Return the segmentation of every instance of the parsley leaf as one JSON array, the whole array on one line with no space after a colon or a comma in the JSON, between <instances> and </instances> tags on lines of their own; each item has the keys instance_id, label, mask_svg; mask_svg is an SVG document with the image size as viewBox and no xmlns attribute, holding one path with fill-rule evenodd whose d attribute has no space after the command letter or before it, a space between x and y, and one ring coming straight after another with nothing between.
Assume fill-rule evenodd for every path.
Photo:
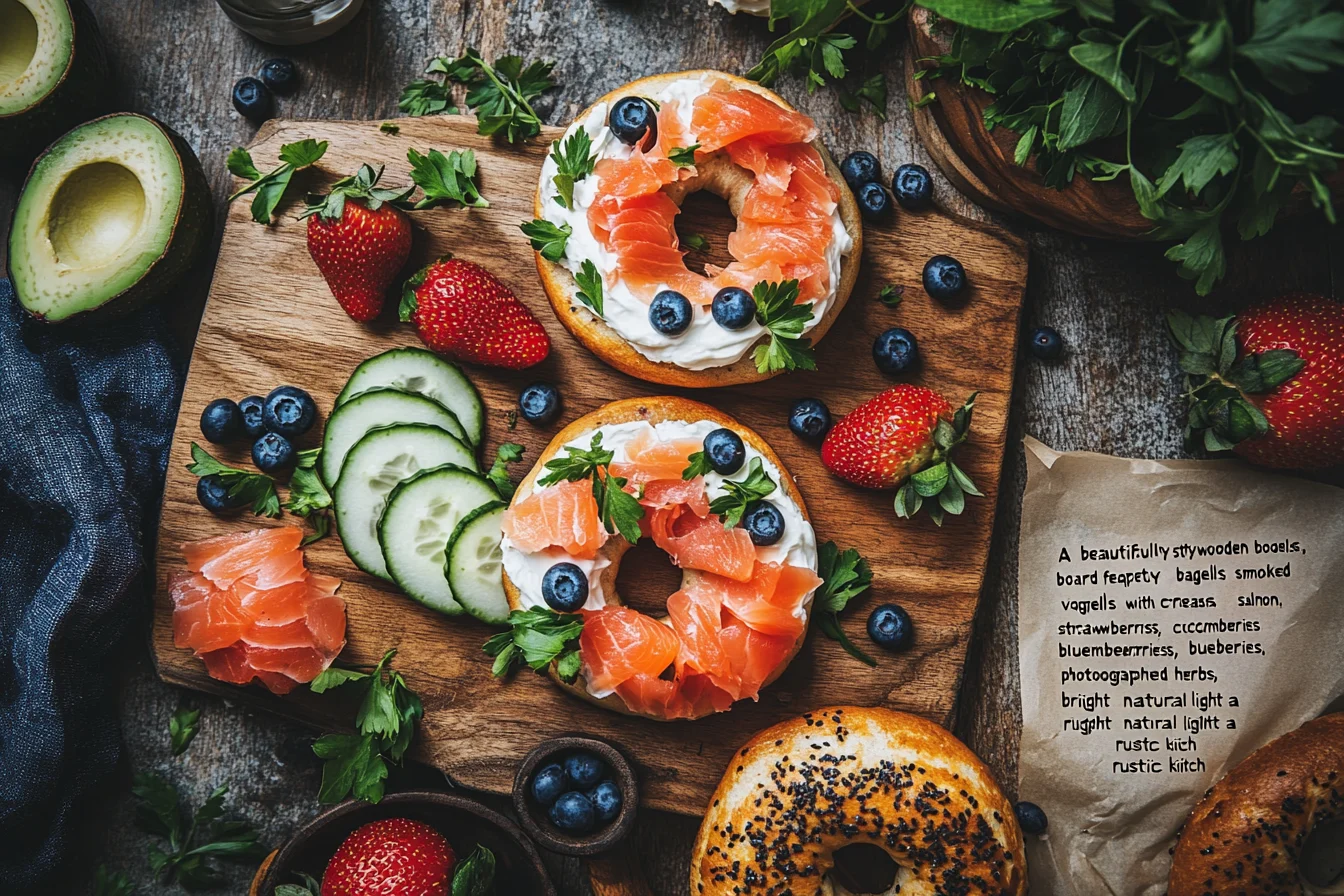
<instances>
[{"instance_id":1,"label":"parsley leaf","mask_svg":"<svg viewBox=\"0 0 1344 896\"><path fill-rule=\"evenodd\" d=\"M525 447L517 443L505 442L498 446L495 459L486 476L494 485L501 498L506 501L512 498L516 488L509 476L507 468L508 464L516 462L522 458Z\"/></svg>"},{"instance_id":2,"label":"parsley leaf","mask_svg":"<svg viewBox=\"0 0 1344 896\"><path fill-rule=\"evenodd\" d=\"M496 678L506 675L522 663L536 671L542 672L553 662L557 663L557 672L564 681L571 682L577 677L580 667L578 640L583 628L583 616L575 614L558 614L546 607L534 607L524 611L513 610L508 617L509 630L495 635L485 642L482 650L495 659L491 672Z\"/></svg>"},{"instance_id":3,"label":"parsley leaf","mask_svg":"<svg viewBox=\"0 0 1344 896\"><path fill-rule=\"evenodd\" d=\"M548 261L557 262L564 256L567 242L573 231L569 224L558 226L541 218L521 224L520 229L529 238L532 248Z\"/></svg>"},{"instance_id":4,"label":"parsley leaf","mask_svg":"<svg viewBox=\"0 0 1344 896\"><path fill-rule=\"evenodd\" d=\"M486 62L477 50L469 48L459 58L437 57L429 63L425 73L445 75L444 81L418 80L404 88L399 104L400 108L413 116L458 111L451 106L451 83L460 83L466 86L465 104L478 115L478 133L488 136L501 133L511 144L540 134L541 122L530 102L557 85L550 77L554 62L534 62L525 66L521 56L504 56L496 60L493 66Z\"/></svg>"},{"instance_id":5,"label":"parsley leaf","mask_svg":"<svg viewBox=\"0 0 1344 896\"><path fill-rule=\"evenodd\" d=\"M552 179L557 191L556 202L566 209L573 209L573 192L575 184L592 173L596 162L596 156L592 151L591 139L584 128L580 127L562 143L558 140L553 142L550 157L556 164L557 172Z\"/></svg>"},{"instance_id":6,"label":"parsley leaf","mask_svg":"<svg viewBox=\"0 0 1344 896\"><path fill-rule=\"evenodd\" d=\"M709 460L707 452L702 450L692 453L688 459L688 465L682 473L682 479L686 482L699 476L703 476L712 471L712 467Z\"/></svg>"},{"instance_id":7,"label":"parsley leaf","mask_svg":"<svg viewBox=\"0 0 1344 896\"><path fill-rule=\"evenodd\" d=\"M176 789L164 779L152 773L140 772L135 775L131 791L137 799L135 815L137 825L147 833L167 840L167 849L151 846L149 856L150 866L155 876L166 882L175 880L187 889L202 889L221 886L226 880L214 862L215 858L240 863L254 863L269 851L259 842L257 832L246 822L224 820L224 797L228 790L227 785L216 788L189 819L182 811Z\"/></svg>"},{"instance_id":8,"label":"parsley leaf","mask_svg":"<svg viewBox=\"0 0 1344 896\"><path fill-rule=\"evenodd\" d=\"M828 541L818 546L818 576L824 580L814 599L814 608L818 613L817 619L822 632L838 642L847 653L870 666L877 666L876 661L853 643L840 626L838 616L853 598L871 587L872 573L865 559L854 549L839 550L835 543Z\"/></svg>"},{"instance_id":9,"label":"parsley leaf","mask_svg":"<svg viewBox=\"0 0 1344 896\"><path fill-rule=\"evenodd\" d=\"M185 752L198 733L201 711L196 708L190 708L184 704L178 706L170 718L169 726L171 750L174 756L180 755Z\"/></svg>"},{"instance_id":10,"label":"parsley leaf","mask_svg":"<svg viewBox=\"0 0 1344 896\"><path fill-rule=\"evenodd\" d=\"M699 251L706 251L709 247L709 241L702 234L696 233L691 233L684 238L683 243L691 249Z\"/></svg>"},{"instance_id":11,"label":"parsley leaf","mask_svg":"<svg viewBox=\"0 0 1344 896\"><path fill-rule=\"evenodd\" d=\"M400 132L400 126L392 122L384 121L380 126L379 130L382 133L394 136L398 135Z\"/></svg>"},{"instance_id":12,"label":"parsley leaf","mask_svg":"<svg viewBox=\"0 0 1344 896\"><path fill-rule=\"evenodd\" d=\"M627 480L610 473L609 466L614 456L613 452L602 448L602 435L600 431L593 433L590 447L586 449L571 445L565 447L565 455L553 458L544 465L548 473L538 480L538 485L543 487L563 481L579 481L591 478L593 495L598 507L600 517L607 531L614 534L618 532L632 544L637 543L640 537L639 521L645 513L637 498L624 490Z\"/></svg>"},{"instance_id":13,"label":"parsley leaf","mask_svg":"<svg viewBox=\"0 0 1344 896\"><path fill-rule=\"evenodd\" d=\"M217 460L193 441L191 448L193 463L187 466L187 470L198 477L217 476L228 492L229 497L240 504L251 503L254 515L276 518L281 515L281 507L274 481L268 476L231 467Z\"/></svg>"},{"instance_id":14,"label":"parsley leaf","mask_svg":"<svg viewBox=\"0 0 1344 896\"><path fill-rule=\"evenodd\" d=\"M280 164L270 172L263 174L257 169L248 150L238 146L227 156L226 165L230 173L249 182L228 197L229 202L243 195L255 193L251 208L253 220L262 224L269 225L296 171L312 166L324 155L329 145L327 141L304 140L282 145L279 154Z\"/></svg>"},{"instance_id":15,"label":"parsley leaf","mask_svg":"<svg viewBox=\"0 0 1344 896\"><path fill-rule=\"evenodd\" d=\"M721 482L725 493L711 501L709 509L711 513L718 515L726 528L733 528L740 523L749 504L762 499L775 491L778 485L765 473L760 457L753 457L748 466L747 476L741 481L726 479Z\"/></svg>"},{"instance_id":16,"label":"parsley leaf","mask_svg":"<svg viewBox=\"0 0 1344 896\"><path fill-rule=\"evenodd\" d=\"M362 163L356 174L336 181L327 194L313 194L308 197L306 207L298 217L301 221L316 214L327 220L338 220L342 217L347 199L359 199L370 211L377 211L385 202L401 206L415 189L414 185L402 188L386 188L378 185L384 171L384 166L375 167Z\"/></svg>"},{"instance_id":17,"label":"parsley leaf","mask_svg":"<svg viewBox=\"0 0 1344 896\"><path fill-rule=\"evenodd\" d=\"M795 304L799 294L799 284L796 279L779 283L758 283L753 290L757 310L756 319L770 334L769 344L757 346L753 354L758 372L764 373L777 370L816 369L815 358L808 339L802 337L805 326L813 317L814 303Z\"/></svg>"},{"instance_id":18,"label":"parsley leaf","mask_svg":"<svg viewBox=\"0 0 1344 896\"><path fill-rule=\"evenodd\" d=\"M495 889L496 859L494 853L484 845L479 845L454 869L450 896L493 896Z\"/></svg>"},{"instance_id":19,"label":"parsley leaf","mask_svg":"<svg viewBox=\"0 0 1344 896\"><path fill-rule=\"evenodd\" d=\"M671 148L666 157L678 167L692 167L696 164L695 155L696 151L700 148L700 144L696 143L689 146Z\"/></svg>"},{"instance_id":20,"label":"parsley leaf","mask_svg":"<svg viewBox=\"0 0 1344 896\"><path fill-rule=\"evenodd\" d=\"M576 298L595 313L598 317L603 317L603 280L593 261L585 259L582 264L580 271L575 274L575 280L579 287Z\"/></svg>"},{"instance_id":21,"label":"parsley leaf","mask_svg":"<svg viewBox=\"0 0 1344 896\"><path fill-rule=\"evenodd\" d=\"M110 871L106 865L100 865L96 870L93 883L93 896L134 896L135 892L134 886L124 873Z\"/></svg>"},{"instance_id":22,"label":"parsley leaf","mask_svg":"<svg viewBox=\"0 0 1344 896\"><path fill-rule=\"evenodd\" d=\"M452 102L450 82L422 78L413 81L404 87L398 102L399 109L413 117L419 117L441 113L456 114L459 110Z\"/></svg>"},{"instance_id":23,"label":"parsley leaf","mask_svg":"<svg viewBox=\"0 0 1344 896\"><path fill-rule=\"evenodd\" d=\"M311 544L330 533L331 519L329 511L333 504L332 499L316 470L316 465L323 449L319 447L298 452L296 466L289 481L289 496L284 504L284 509L298 516L307 518L313 524L313 531L303 538L301 545Z\"/></svg>"},{"instance_id":24,"label":"parsley leaf","mask_svg":"<svg viewBox=\"0 0 1344 896\"><path fill-rule=\"evenodd\" d=\"M452 150L446 155L432 147L424 156L411 147L406 154L412 167L411 176L413 183L420 187L424 195L413 207L418 210L451 203L478 208L489 207L489 202L482 197L476 180L477 170L476 158L472 150Z\"/></svg>"},{"instance_id":25,"label":"parsley leaf","mask_svg":"<svg viewBox=\"0 0 1344 896\"><path fill-rule=\"evenodd\" d=\"M886 284L882 287L878 294L878 299L889 307L896 307L900 305L903 300L905 286L901 285Z\"/></svg>"}]
</instances>

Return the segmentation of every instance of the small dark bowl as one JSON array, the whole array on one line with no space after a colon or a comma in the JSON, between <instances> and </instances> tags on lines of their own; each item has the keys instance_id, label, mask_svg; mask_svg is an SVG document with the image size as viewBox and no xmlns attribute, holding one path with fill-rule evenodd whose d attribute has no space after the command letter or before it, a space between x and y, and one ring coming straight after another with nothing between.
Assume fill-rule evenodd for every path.
<instances>
[{"instance_id":1,"label":"small dark bowl","mask_svg":"<svg viewBox=\"0 0 1344 896\"><path fill-rule=\"evenodd\" d=\"M512 792L515 809L527 834L548 850L569 856L589 856L608 851L628 835L633 825L638 803L638 783L632 767L624 755L607 742L586 736L564 736L545 741L531 751L522 761L516 775ZM560 831L549 820L546 809L536 803L530 796L531 779L536 770L546 763L578 750L591 752L603 760L611 770L613 780L622 792L622 809L615 819L588 835L576 836Z\"/></svg>"},{"instance_id":2,"label":"small dark bowl","mask_svg":"<svg viewBox=\"0 0 1344 896\"><path fill-rule=\"evenodd\" d=\"M277 885L299 883L297 872L304 872L320 880L329 860L348 835L366 823L387 818L404 817L430 824L447 838L460 862L480 844L491 850L496 856L496 889L497 893L537 894L541 896L558 896L536 848L513 822L474 800L453 794L433 792L408 792L387 796L378 805L349 800L320 815L303 827L271 858L255 891L259 896L271 896Z\"/></svg>"}]
</instances>

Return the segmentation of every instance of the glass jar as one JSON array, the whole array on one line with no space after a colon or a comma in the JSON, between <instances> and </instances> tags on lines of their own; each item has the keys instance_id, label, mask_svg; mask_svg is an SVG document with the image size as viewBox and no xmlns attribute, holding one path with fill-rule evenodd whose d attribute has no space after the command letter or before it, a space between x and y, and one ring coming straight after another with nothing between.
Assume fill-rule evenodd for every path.
<instances>
[{"instance_id":1,"label":"glass jar","mask_svg":"<svg viewBox=\"0 0 1344 896\"><path fill-rule=\"evenodd\" d=\"M330 35L346 24L362 7L364 0L217 0L225 13L237 26L262 42L279 45L295 45L315 41Z\"/></svg>"}]
</instances>

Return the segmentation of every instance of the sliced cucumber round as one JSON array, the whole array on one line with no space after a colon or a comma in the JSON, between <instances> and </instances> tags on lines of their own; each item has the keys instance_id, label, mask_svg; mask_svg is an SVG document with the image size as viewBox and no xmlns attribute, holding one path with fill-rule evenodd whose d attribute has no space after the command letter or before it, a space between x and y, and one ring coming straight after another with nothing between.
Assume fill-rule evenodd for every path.
<instances>
[{"instance_id":1,"label":"sliced cucumber round","mask_svg":"<svg viewBox=\"0 0 1344 896\"><path fill-rule=\"evenodd\" d=\"M505 624L510 611L502 580L501 518L508 505L500 500L479 507L469 513L459 522L448 543L445 572L455 600L474 618L490 624Z\"/></svg>"},{"instance_id":2,"label":"sliced cucumber round","mask_svg":"<svg viewBox=\"0 0 1344 896\"><path fill-rule=\"evenodd\" d=\"M378 536L386 567L392 578L409 597L431 608L450 615L461 615L463 608L453 597L445 572L446 552L450 538L463 518L482 505L497 503L499 496L494 486L481 475L461 467L448 465L419 473L397 485L389 495L378 528Z\"/></svg>"},{"instance_id":3,"label":"sliced cucumber round","mask_svg":"<svg viewBox=\"0 0 1344 896\"><path fill-rule=\"evenodd\" d=\"M441 428L425 424L400 424L373 430L364 435L348 453L340 476L331 490L339 535L346 551L359 568L372 575L391 581L378 540L378 526L390 492L403 480L421 471L449 464L473 470L475 461L471 451L460 441Z\"/></svg>"},{"instance_id":4,"label":"sliced cucumber round","mask_svg":"<svg viewBox=\"0 0 1344 896\"><path fill-rule=\"evenodd\" d=\"M470 450L471 443L457 417L437 402L421 395L390 389L379 389L360 394L334 410L327 420L324 432L322 451L319 462L322 479L329 485L339 479L342 466L349 451L365 434L375 428L403 423L421 423L436 426L456 437Z\"/></svg>"},{"instance_id":5,"label":"sliced cucumber round","mask_svg":"<svg viewBox=\"0 0 1344 896\"><path fill-rule=\"evenodd\" d=\"M425 349L407 347L390 350L366 360L356 368L334 404L338 408L360 394L377 389L393 389L423 395L437 402L455 414L464 429L467 439L474 445L480 446L484 433L484 406L479 394L472 383L458 367Z\"/></svg>"}]
</instances>

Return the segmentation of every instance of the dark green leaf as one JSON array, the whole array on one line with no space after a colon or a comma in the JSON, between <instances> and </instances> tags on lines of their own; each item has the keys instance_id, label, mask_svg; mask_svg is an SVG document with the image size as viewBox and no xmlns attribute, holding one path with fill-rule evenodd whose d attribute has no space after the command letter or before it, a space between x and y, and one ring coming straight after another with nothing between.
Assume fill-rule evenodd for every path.
<instances>
[{"instance_id":1,"label":"dark green leaf","mask_svg":"<svg viewBox=\"0 0 1344 896\"><path fill-rule=\"evenodd\" d=\"M740 523L749 504L762 499L776 491L777 485L765 470L759 457L753 457L748 465L747 475L741 480L724 479L720 484L725 493L710 502L710 512L720 517L725 528L734 528Z\"/></svg>"},{"instance_id":2,"label":"dark green leaf","mask_svg":"<svg viewBox=\"0 0 1344 896\"><path fill-rule=\"evenodd\" d=\"M814 314L813 302L798 304L799 286L797 279L782 282L761 282L754 287L753 294L756 304L756 320L770 335L769 343L756 347L754 357L757 370L763 373L778 370L815 369L815 358L808 340L801 335Z\"/></svg>"},{"instance_id":3,"label":"dark green leaf","mask_svg":"<svg viewBox=\"0 0 1344 896\"><path fill-rule=\"evenodd\" d=\"M568 223L558 226L546 220L535 219L532 221L521 224L520 229L529 238L532 248L549 261L558 262L564 255L567 242L572 233L572 228Z\"/></svg>"},{"instance_id":4,"label":"dark green leaf","mask_svg":"<svg viewBox=\"0 0 1344 896\"><path fill-rule=\"evenodd\" d=\"M590 259L584 259L579 272L575 273L575 280L579 288L575 295L576 299L593 311L598 317L602 317L604 313L604 290L603 279L595 264Z\"/></svg>"},{"instance_id":5,"label":"dark green leaf","mask_svg":"<svg viewBox=\"0 0 1344 896\"><path fill-rule=\"evenodd\" d=\"M823 634L838 642L849 655L872 667L878 666L876 660L856 646L848 637L841 626L835 612L822 612L817 615L818 624Z\"/></svg>"},{"instance_id":6,"label":"dark green leaf","mask_svg":"<svg viewBox=\"0 0 1344 896\"><path fill-rule=\"evenodd\" d=\"M251 193L255 194L251 209L254 222L269 225L290 183L295 172L315 164L325 154L329 142L304 139L295 143L282 145L279 153L280 165L264 175L256 168L249 153L240 147L230 152L226 164L232 174L250 181L228 197L230 202L239 197Z\"/></svg>"},{"instance_id":7,"label":"dark green leaf","mask_svg":"<svg viewBox=\"0 0 1344 896\"><path fill-rule=\"evenodd\" d=\"M1158 196L1164 195L1178 183L1183 181L1187 192L1198 195L1217 176L1230 174L1237 169L1238 159L1236 138L1231 134L1194 136L1180 145L1181 152L1174 163L1164 172L1157 182Z\"/></svg>"},{"instance_id":8,"label":"dark green leaf","mask_svg":"<svg viewBox=\"0 0 1344 896\"><path fill-rule=\"evenodd\" d=\"M564 208L573 209L573 191L575 184L591 174L597 158L592 152L591 139L586 130L579 126L562 144L559 140L553 142L550 157L556 166L557 172L552 179L557 191L556 201Z\"/></svg>"},{"instance_id":9,"label":"dark green leaf","mask_svg":"<svg viewBox=\"0 0 1344 896\"><path fill-rule=\"evenodd\" d=\"M713 470L709 460L707 453L703 451L699 451L691 454L688 459L688 466L682 473L682 479L688 481L699 476L704 476Z\"/></svg>"},{"instance_id":10,"label":"dark green leaf","mask_svg":"<svg viewBox=\"0 0 1344 896\"><path fill-rule=\"evenodd\" d=\"M424 156L411 147L407 155L411 168L411 180L423 190L424 197L415 204L415 209L424 209L439 205L450 204L480 208L488 207L489 203L482 197L477 180L477 165L473 150L451 150L447 155L433 148Z\"/></svg>"},{"instance_id":11,"label":"dark green leaf","mask_svg":"<svg viewBox=\"0 0 1344 896\"><path fill-rule=\"evenodd\" d=\"M517 443L505 442L498 446L495 459L486 476L492 483L503 500L511 500L515 491L515 486L508 473L507 468L509 464L521 460L525 447Z\"/></svg>"},{"instance_id":12,"label":"dark green leaf","mask_svg":"<svg viewBox=\"0 0 1344 896\"><path fill-rule=\"evenodd\" d=\"M185 752L198 733L201 710L181 704L177 707L170 719L170 742L173 755L180 755Z\"/></svg>"},{"instance_id":13,"label":"dark green leaf","mask_svg":"<svg viewBox=\"0 0 1344 896\"><path fill-rule=\"evenodd\" d=\"M494 854L488 848L479 845L454 871L451 887L451 896L493 896L495 889L496 860Z\"/></svg>"},{"instance_id":14,"label":"dark green leaf","mask_svg":"<svg viewBox=\"0 0 1344 896\"><path fill-rule=\"evenodd\" d=\"M690 167L695 165L695 153L700 148L700 144L696 143L685 147L675 147L668 152L667 158L676 165L680 167Z\"/></svg>"},{"instance_id":15,"label":"dark green leaf","mask_svg":"<svg viewBox=\"0 0 1344 896\"><path fill-rule=\"evenodd\" d=\"M957 24L984 31L1000 33L1012 32L1034 22L1052 18L1065 12L1067 8L1042 0L1033 0L1029 2L1013 3L1006 0L920 0L920 5L936 13L941 17Z\"/></svg>"},{"instance_id":16,"label":"dark green leaf","mask_svg":"<svg viewBox=\"0 0 1344 896\"><path fill-rule=\"evenodd\" d=\"M1069 53L1073 60L1106 83L1127 103L1134 103L1137 97L1133 83L1121 68L1121 49L1118 45L1094 42L1082 42L1071 47Z\"/></svg>"}]
</instances>

